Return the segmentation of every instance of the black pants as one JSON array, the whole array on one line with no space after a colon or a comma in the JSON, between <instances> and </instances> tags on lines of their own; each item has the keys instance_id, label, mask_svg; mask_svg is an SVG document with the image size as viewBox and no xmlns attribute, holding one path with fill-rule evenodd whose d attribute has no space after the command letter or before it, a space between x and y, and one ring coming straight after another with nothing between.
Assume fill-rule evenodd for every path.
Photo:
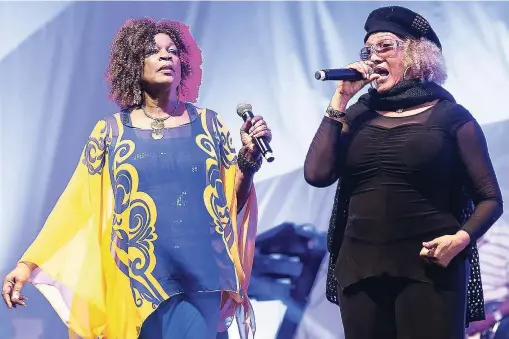
<instances>
[{"instance_id":1,"label":"black pants","mask_svg":"<svg viewBox=\"0 0 509 339\"><path fill-rule=\"evenodd\" d=\"M454 274L450 275L454 281L449 281L445 285L422 282L405 278L377 277L365 279L339 292L340 309L345 333L345 339L464 339L467 284L467 265L457 265Z\"/></svg>"}]
</instances>

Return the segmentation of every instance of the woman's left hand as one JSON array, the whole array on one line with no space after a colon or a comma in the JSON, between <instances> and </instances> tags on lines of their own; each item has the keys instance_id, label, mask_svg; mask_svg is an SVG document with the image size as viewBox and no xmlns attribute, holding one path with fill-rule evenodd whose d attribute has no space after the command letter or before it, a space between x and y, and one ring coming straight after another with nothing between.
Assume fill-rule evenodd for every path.
<instances>
[{"instance_id":1,"label":"woman's left hand","mask_svg":"<svg viewBox=\"0 0 509 339\"><path fill-rule=\"evenodd\" d=\"M253 118L249 119L242 125L241 130L241 138L242 144L245 149L249 154L251 158L256 160L261 157L261 151L254 138L257 137L265 137L269 143L272 138L271 130L270 129L265 121L262 116L254 116Z\"/></svg>"},{"instance_id":2,"label":"woman's left hand","mask_svg":"<svg viewBox=\"0 0 509 339\"><path fill-rule=\"evenodd\" d=\"M420 252L421 257L428 261L443 267L447 267L451 261L456 256L470 244L470 235L466 232L461 230L453 235L447 235L436 238L428 242L423 242L423 247Z\"/></svg>"}]
</instances>

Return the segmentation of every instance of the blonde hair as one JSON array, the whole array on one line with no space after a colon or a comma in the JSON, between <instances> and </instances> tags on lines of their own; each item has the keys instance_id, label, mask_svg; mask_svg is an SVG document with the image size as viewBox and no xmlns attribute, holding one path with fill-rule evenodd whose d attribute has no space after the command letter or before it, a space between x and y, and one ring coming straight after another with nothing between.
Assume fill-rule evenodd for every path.
<instances>
[{"instance_id":1,"label":"blonde hair","mask_svg":"<svg viewBox=\"0 0 509 339\"><path fill-rule=\"evenodd\" d=\"M405 69L405 77L417 78L424 82L433 82L437 84L442 85L447 78L447 73L444 56L438 46L426 39L423 38L419 39L404 39L404 53L403 62Z\"/></svg>"}]
</instances>

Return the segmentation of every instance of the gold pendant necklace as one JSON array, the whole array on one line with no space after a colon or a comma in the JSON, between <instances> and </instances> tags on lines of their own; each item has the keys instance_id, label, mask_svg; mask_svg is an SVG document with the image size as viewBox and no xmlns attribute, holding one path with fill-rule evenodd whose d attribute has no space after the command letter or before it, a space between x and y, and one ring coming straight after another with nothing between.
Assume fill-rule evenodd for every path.
<instances>
[{"instance_id":1,"label":"gold pendant necklace","mask_svg":"<svg viewBox=\"0 0 509 339\"><path fill-rule=\"evenodd\" d=\"M141 107L143 112L145 116L154 121L151 122L152 132L151 134L152 138L158 140L163 138L164 121L166 120L174 114L176 110L179 105L180 101L178 100L172 112L167 117L161 118L156 118L152 116L147 113L144 106Z\"/></svg>"},{"instance_id":2,"label":"gold pendant necklace","mask_svg":"<svg viewBox=\"0 0 509 339\"><path fill-rule=\"evenodd\" d=\"M152 138L157 140L163 138L163 134L164 122L166 119L154 119L154 120L151 124L152 129L152 133L151 134Z\"/></svg>"}]
</instances>

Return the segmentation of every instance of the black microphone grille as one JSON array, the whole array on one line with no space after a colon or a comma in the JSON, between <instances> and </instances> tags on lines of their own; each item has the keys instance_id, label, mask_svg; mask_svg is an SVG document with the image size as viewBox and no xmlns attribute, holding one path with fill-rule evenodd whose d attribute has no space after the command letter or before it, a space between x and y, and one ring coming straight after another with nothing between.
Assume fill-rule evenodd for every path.
<instances>
[{"instance_id":1,"label":"black microphone grille","mask_svg":"<svg viewBox=\"0 0 509 339\"><path fill-rule=\"evenodd\" d=\"M237 106L237 114L242 117L246 111L252 111L252 105L247 103L239 103Z\"/></svg>"}]
</instances>

